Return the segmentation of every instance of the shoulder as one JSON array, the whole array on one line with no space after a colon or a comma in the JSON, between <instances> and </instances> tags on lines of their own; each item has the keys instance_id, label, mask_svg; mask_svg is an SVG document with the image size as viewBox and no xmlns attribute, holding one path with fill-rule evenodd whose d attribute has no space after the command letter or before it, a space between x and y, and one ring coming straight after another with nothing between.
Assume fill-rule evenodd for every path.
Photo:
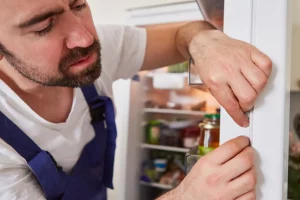
<instances>
[{"instance_id":1,"label":"shoulder","mask_svg":"<svg viewBox=\"0 0 300 200\"><path fill-rule=\"evenodd\" d=\"M110 24L107 24L103 25L97 25L96 28L98 35L101 38L113 38L123 36L123 37L130 36L133 34L140 34L144 35L146 34L146 30L145 28L128 25L118 25ZM137 39L139 38L134 38Z\"/></svg>"},{"instance_id":2,"label":"shoulder","mask_svg":"<svg viewBox=\"0 0 300 200\"><path fill-rule=\"evenodd\" d=\"M146 50L147 35L145 29L126 25L101 25L97 26L97 30L101 46L101 55L102 75L100 78L105 85L107 84L111 85L113 81L120 79L128 79L133 77L141 68L144 61Z\"/></svg>"},{"instance_id":3,"label":"shoulder","mask_svg":"<svg viewBox=\"0 0 300 200\"><path fill-rule=\"evenodd\" d=\"M8 200L6 199L15 200L20 200L18 199L27 200L35 199L40 200L45 200L42 190L30 169L27 164L26 160L21 157L14 149L2 140L0 138L0 200Z\"/></svg>"},{"instance_id":4,"label":"shoulder","mask_svg":"<svg viewBox=\"0 0 300 200\"><path fill-rule=\"evenodd\" d=\"M17 153L13 148L0 138L0 168L3 167L1 168L8 166L8 167L11 166L24 168L28 168L29 170L26 160Z\"/></svg>"}]
</instances>

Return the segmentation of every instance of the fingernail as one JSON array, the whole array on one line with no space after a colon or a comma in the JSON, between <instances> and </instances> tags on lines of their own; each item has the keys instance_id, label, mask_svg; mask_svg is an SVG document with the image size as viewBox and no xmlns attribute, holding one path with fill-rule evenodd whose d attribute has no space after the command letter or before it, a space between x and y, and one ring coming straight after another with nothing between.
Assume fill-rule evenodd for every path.
<instances>
[{"instance_id":1,"label":"fingernail","mask_svg":"<svg viewBox=\"0 0 300 200\"><path fill-rule=\"evenodd\" d=\"M249 120L247 120L243 122L243 127L245 127L245 128L249 126Z\"/></svg>"}]
</instances>

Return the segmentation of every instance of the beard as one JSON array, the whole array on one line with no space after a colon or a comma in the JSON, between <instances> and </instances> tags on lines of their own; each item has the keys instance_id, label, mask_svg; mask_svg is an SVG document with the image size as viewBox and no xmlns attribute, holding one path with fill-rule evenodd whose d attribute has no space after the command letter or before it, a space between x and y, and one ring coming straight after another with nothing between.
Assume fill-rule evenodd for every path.
<instances>
[{"instance_id":1,"label":"beard","mask_svg":"<svg viewBox=\"0 0 300 200\"><path fill-rule=\"evenodd\" d=\"M54 86L63 87L69 87L73 88L93 84L95 80L99 78L101 74L102 69L101 62L101 46L99 41L95 40L94 39L94 43L90 46L86 48L81 48L77 47L69 51L69 53L60 60L58 68L58 73L55 75L50 75L43 71L43 67L39 66L35 66L19 58L2 45L0 43L0 54L2 54L11 66L12 66L22 75L26 78L32 81L45 86L56 87ZM70 73L69 69L71 65L77 62L84 57L90 56L95 53L98 55L96 61L85 69L80 72L76 73Z\"/></svg>"}]
</instances>

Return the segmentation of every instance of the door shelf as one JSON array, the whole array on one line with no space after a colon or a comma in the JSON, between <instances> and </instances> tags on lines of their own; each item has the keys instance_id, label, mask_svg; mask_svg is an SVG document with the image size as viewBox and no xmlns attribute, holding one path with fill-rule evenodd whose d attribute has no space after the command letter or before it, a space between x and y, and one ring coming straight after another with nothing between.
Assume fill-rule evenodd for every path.
<instances>
[{"instance_id":1,"label":"door shelf","mask_svg":"<svg viewBox=\"0 0 300 200\"><path fill-rule=\"evenodd\" d=\"M169 190L174 189L174 187L170 185L166 185L157 183L149 183L142 181L140 181L140 184L144 186L152 187L161 189L165 190Z\"/></svg>"},{"instance_id":2,"label":"door shelf","mask_svg":"<svg viewBox=\"0 0 300 200\"><path fill-rule=\"evenodd\" d=\"M174 152L186 153L190 151L190 149L177 147L164 146L160 145L143 144L142 145L141 143L141 148L146 149L160 150Z\"/></svg>"},{"instance_id":3,"label":"door shelf","mask_svg":"<svg viewBox=\"0 0 300 200\"><path fill-rule=\"evenodd\" d=\"M146 113L151 113L168 114L185 115L204 116L207 113L200 111L181 110L165 109L148 108L145 108L144 111Z\"/></svg>"}]
</instances>

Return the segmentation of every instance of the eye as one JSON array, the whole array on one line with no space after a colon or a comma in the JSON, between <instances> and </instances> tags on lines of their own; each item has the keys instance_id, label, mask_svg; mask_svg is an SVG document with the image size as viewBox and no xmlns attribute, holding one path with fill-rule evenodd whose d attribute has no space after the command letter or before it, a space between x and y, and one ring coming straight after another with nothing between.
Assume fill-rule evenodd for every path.
<instances>
[{"instance_id":1,"label":"eye","mask_svg":"<svg viewBox=\"0 0 300 200\"><path fill-rule=\"evenodd\" d=\"M87 6L87 4L85 3L81 5L79 5L74 7L73 10L78 11L80 11L86 8Z\"/></svg>"},{"instance_id":2,"label":"eye","mask_svg":"<svg viewBox=\"0 0 300 200\"><path fill-rule=\"evenodd\" d=\"M47 27L39 31L35 31L35 34L38 36L43 36L50 32L52 30L53 26L53 19L52 19Z\"/></svg>"}]
</instances>

